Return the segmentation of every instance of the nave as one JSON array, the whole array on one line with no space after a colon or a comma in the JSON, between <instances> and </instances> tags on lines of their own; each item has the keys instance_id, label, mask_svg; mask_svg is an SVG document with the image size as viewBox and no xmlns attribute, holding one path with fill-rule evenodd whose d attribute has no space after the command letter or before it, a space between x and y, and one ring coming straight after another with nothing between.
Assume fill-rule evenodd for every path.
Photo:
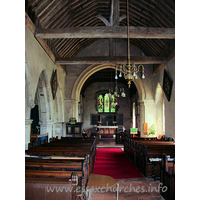
<instances>
[{"instance_id":1,"label":"nave","mask_svg":"<svg viewBox=\"0 0 200 200\"><path fill-rule=\"evenodd\" d=\"M175 2L170 0L161 1L107 0L88 1L84 0L72 1L52 0L25 0L25 148L26 152L25 165L25 173L26 199L95 199L91 189L85 190L89 186L98 186L105 187L108 181L119 190L113 194L116 199L122 198L121 184L120 180L137 179L141 180L150 179L154 182L158 181L163 182L170 189L165 192L158 194L167 199L173 199L174 191L175 166L173 161L174 155L174 144L172 140L175 136ZM104 152L102 146L107 148L106 139L115 139L116 146L114 155L110 155L111 152ZM138 139L130 137L130 132L137 135ZM131 198L140 198L140 195L133 194ZM128 194L124 194L124 198L129 198ZM142 174L142 178L135 175ZM148 199L154 194L149 194ZM99 150L102 150L100 158ZM84 132L85 138L81 137ZM110 197L101 196L105 199ZM146 141L152 138L152 141Z\"/></svg>"}]
</instances>

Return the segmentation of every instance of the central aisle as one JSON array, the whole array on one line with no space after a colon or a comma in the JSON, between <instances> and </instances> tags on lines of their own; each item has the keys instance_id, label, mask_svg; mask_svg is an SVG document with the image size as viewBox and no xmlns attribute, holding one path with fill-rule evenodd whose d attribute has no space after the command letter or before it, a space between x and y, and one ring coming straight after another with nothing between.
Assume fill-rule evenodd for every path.
<instances>
[{"instance_id":1,"label":"central aisle","mask_svg":"<svg viewBox=\"0 0 200 200\"><path fill-rule=\"evenodd\" d=\"M122 150L121 148L97 148L97 153L94 167L93 174L106 175L110 176L116 179L139 178L145 177L140 173L140 172L131 162Z\"/></svg>"}]
</instances>

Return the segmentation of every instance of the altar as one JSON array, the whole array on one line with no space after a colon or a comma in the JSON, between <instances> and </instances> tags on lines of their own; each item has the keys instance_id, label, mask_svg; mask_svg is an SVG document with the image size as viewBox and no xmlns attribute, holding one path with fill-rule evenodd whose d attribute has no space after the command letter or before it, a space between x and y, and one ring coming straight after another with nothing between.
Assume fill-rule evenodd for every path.
<instances>
[{"instance_id":1,"label":"altar","mask_svg":"<svg viewBox=\"0 0 200 200\"><path fill-rule=\"evenodd\" d=\"M99 130L99 135L105 134L109 134L114 135L116 131L116 129L119 127L117 126L97 126L97 127Z\"/></svg>"}]
</instances>

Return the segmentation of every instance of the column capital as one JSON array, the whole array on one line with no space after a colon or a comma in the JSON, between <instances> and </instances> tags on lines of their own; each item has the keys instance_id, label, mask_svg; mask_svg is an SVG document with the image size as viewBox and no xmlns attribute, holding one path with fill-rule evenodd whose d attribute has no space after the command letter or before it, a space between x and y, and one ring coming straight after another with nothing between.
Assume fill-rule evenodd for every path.
<instances>
[{"instance_id":1,"label":"column capital","mask_svg":"<svg viewBox=\"0 0 200 200\"><path fill-rule=\"evenodd\" d=\"M52 121L45 121L43 122L39 121L39 125L53 125L55 123Z\"/></svg>"},{"instance_id":2,"label":"column capital","mask_svg":"<svg viewBox=\"0 0 200 200\"><path fill-rule=\"evenodd\" d=\"M32 124L33 119L25 119L25 125L29 125Z\"/></svg>"},{"instance_id":3,"label":"column capital","mask_svg":"<svg viewBox=\"0 0 200 200\"><path fill-rule=\"evenodd\" d=\"M139 101L139 105L144 105L144 101L140 100Z\"/></svg>"}]
</instances>

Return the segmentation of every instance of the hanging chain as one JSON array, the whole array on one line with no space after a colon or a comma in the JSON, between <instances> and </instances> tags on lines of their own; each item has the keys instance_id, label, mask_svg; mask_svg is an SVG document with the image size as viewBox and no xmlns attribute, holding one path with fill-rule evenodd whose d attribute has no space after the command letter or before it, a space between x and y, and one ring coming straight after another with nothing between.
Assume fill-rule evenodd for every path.
<instances>
[{"instance_id":1,"label":"hanging chain","mask_svg":"<svg viewBox=\"0 0 200 200\"><path fill-rule=\"evenodd\" d=\"M129 9L128 0L127 1L127 30L128 44L128 68L130 65L130 44L129 31Z\"/></svg>"}]
</instances>

